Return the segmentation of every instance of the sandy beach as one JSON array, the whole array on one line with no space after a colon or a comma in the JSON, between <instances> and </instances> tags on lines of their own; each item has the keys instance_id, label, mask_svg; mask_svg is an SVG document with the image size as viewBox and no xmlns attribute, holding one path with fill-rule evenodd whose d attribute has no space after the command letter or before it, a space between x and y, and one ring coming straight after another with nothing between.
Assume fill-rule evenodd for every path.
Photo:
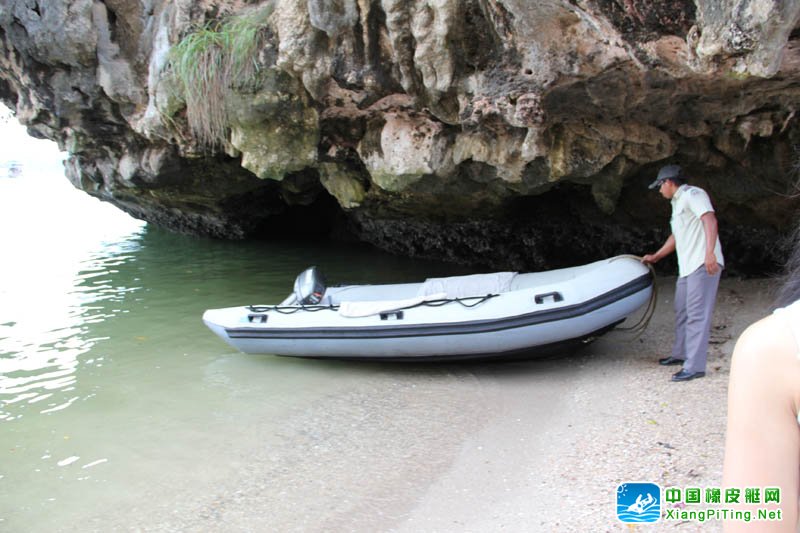
<instances>
[{"instance_id":1,"label":"sandy beach","mask_svg":"<svg viewBox=\"0 0 800 533\"><path fill-rule=\"evenodd\" d=\"M731 355L737 337L750 323L764 316L769 305L772 284L765 280L723 280L717 303L706 378L684 383L673 383L668 380L676 368L656 365L656 358L669 354L672 340L672 293L675 278L660 278L657 311L647 331L633 343L624 342L624 335L616 332L596 342L574 358L495 368L482 378L498 395L498 416L464 444L451 469L435 482L396 529L400 531L618 531L722 530L720 522L668 521L634 527L618 522L614 505L614 489L622 482L652 482L664 487L720 487L725 429L727 386Z\"/></svg>"},{"instance_id":2,"label":"sandy beach","mask_svg":"<svg viewBox=\"0 0 800 533\"><path fill-rule=\"evenodd\" d=\"M257 424L248 428L249 450L240 457L241 468L209 493L183 495L138 515L137 526L148 531L357 531L438 532L627 531L634 529L616 520L615 489L622 482L653 482L665 487L712 487L721 485L727 386L730 358L737 335L766 312L771 284L765 280L722 279L715 318L707 377L682 384L668 381L675 367L660 367L655 361L669 352L672 338L672 293L675 278L660 278L657 311L644 335L632 342L617 331L570 355L558 358L499 364L447 365L360 365L277 359L272 364L322 364L338 386L288 410L277 431L262 431ZM720 522L665 521L637 527L643 531L720 530ZM96 526L107 531L132 527L130 514L116 520L100 519Z\"/></svg>"}]
</instances>

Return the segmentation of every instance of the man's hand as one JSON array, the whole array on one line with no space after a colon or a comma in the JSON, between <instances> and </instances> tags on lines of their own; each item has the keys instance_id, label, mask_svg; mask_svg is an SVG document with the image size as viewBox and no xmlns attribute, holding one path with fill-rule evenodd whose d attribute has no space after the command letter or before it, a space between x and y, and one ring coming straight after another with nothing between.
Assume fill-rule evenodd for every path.
<instances>
[{"instance_id":1,"label":"man's hand","mask_svg":"<svg viewBox=\"0 0 800 533\"><path fill-rule=\"evenodd\" d=\"M715 255L712 251L712 253L706 253L705 260L705 266L706 270L709 275L714 275L720 271L720 268Z\"/></svg>"},{"instance_id":2,"label":"man's hand","mask_svg":"<svg viewBox=\"0 0 800 533\"><path fill-rule=\"evenodd\" d=\"M648 254L642 257L641 262L644 264L654 264L675 251L676 248L674 235L670 234L670 235L660 249L655 254Z\"/></svg>"}]
</instances>

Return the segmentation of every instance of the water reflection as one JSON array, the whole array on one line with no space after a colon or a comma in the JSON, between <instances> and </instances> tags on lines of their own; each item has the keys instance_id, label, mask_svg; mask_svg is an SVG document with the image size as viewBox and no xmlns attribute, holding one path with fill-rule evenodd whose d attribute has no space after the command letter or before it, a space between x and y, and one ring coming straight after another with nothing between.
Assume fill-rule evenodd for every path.
<instances>
[{"instance_id":1,"label":"water reflection","mask_svg":"<svg viewBox=\"0 0 800 533\"><path fill-rule=\"evenodd\" d=\"M135 256L122 250L133 251L138 247L138 232L122 237L122 245L91 252L86 260L49 262L43 257L28 258L14 269L7 265L0 269L0 277L16 280L13 284L3 287L0 297L3 303L0 309L0 420L12 420L22 416L27 406L32 406L42 414L69 407L77 398L74 394L75 374L81 356L108 337L92 334L91 327L122 312L122 306L113 305L140 288L136 286L119 285L112 276ZM102 358L86 360L84 364L102 365Z\"/></svg>"},{"instance_id":2,"label":"water reflection","mask_svg":"<svg viewBox=\"0 0 800 533\"><path fill-rule=\"evenodd\" d=\"M62 176L48 177L33 175L17 180L0 182L0 239L9 253L10 260L0 262L0 401L0 422L15 420L31 411L47 414L66 408L79 399L75 392L76 372L82 357L104 338L93 334L89 326L114 315L113 308L103 303L121 299L137 287L117 285L110 280L117 268L131 260L139 245L143 224L125 217L109 224L86 224L94 216L102 216L106 207L73 190ZM91 359L83 364L103 364Z\"/></svg>"}]
</instances>

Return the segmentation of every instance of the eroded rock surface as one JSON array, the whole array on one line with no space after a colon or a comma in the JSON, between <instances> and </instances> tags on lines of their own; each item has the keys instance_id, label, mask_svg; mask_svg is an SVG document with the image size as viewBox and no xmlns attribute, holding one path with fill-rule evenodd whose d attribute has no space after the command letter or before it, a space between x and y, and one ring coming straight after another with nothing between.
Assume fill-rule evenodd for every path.
<instances>
[{"instance_id":1,"label":"eroded rock surface","mask_svg":"<svg viewBox=\"0 0 800 533\"><path fill-rule=\"evenodd\" d=\"M775 239L792 228L798 200L792 197L800 139L796 110L800 107L800 4L775 0L545 0L311 0L237 1L9 0L0 5L0 97L34 135L55 140L69 155L66 174L76 186L146 220L180 231L231 238L294 233L324 235L334 228L398 253L510 268L545 268L622 253L648 252L666 236L669 204L645 187L663 163L680 162L714 198L731 269L758 272L777 258ZM193 96L179 78L170 49L198 31L221 32L225 21L242 21L257 29L257 48L244 60L256 72L251 81L231 74L216 91ZM217 118L217 140L209 144L191 121L206 115Z\"/></svg>"}]
</instances>

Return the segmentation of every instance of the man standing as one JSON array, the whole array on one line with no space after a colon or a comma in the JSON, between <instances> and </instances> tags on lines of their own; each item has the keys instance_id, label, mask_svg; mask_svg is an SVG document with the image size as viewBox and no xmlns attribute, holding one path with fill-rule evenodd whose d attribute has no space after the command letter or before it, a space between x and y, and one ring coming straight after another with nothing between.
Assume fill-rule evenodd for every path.
<instances>
[{"instance_id":1,"label":"man standing","mask_svg":"<svg viewBox=\"0 0 800 533\"><path fill-rule=\"evenodd\" d=\"M705 376L709 335L718 285L724 262L718 234L718 223L708 195L703 189L686 184L686 178L679 165L668 165L661 168L650 189L658 188L662 196L671 201L672 215L670 223L672 232L661 248L653 254L644 255L642 263L652 264L677 251L679 274L675 294L675 339L671 356L658 360L661 365L683 365L683 369L672 376L672 381L686 381Z\"/></svg>"}]
</instances>

